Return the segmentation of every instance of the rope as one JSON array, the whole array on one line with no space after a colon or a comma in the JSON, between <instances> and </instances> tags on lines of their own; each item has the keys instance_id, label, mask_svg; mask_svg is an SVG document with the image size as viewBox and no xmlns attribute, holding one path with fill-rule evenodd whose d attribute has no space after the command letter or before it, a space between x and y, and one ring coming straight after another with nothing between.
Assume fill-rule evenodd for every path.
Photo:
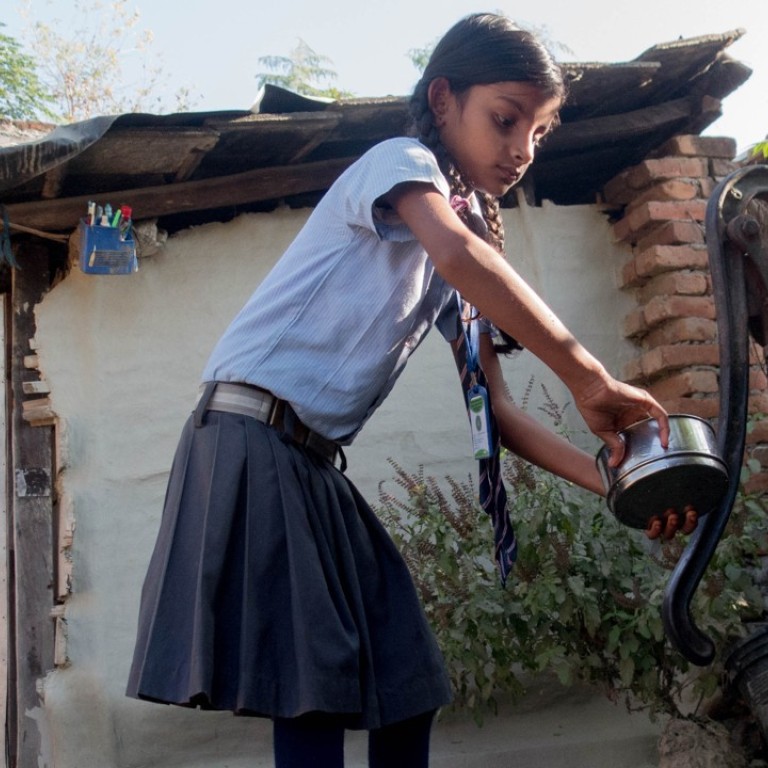
<instances>
[{"instance_id":1,"label":"rope","mask_svg":"<svg viewBox=\"0 0 768 768\"><path fill-rule=\"evenodd\" d=\"M29 234L45 239L60 243L65 243L69 240L69 236L64 234L53 234L44 231L10 222L7 209L4 205L0 204L0 210L2 213L2 222L0 225L0 261L8 264L14 268L21 268L14 256L10 236L10 231L13 230Z\"/></svg>"}]
</instances>

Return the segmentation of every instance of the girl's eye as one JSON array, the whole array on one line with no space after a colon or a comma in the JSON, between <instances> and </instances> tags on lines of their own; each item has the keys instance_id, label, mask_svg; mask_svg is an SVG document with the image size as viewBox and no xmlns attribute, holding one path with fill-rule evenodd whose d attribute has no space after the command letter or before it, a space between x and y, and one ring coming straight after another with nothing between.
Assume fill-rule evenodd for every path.
<instances>
[{"instance_id":1,"label":"girl's eye","mask_svg":"<svg viewBox=\"0 0 768 768\"><path fill-rule=\"evenodd\" d=\"M504 116L497 113L496 118L499 125L504 128L509 128L513 126L516 120Z\"/></svg>"}]
</instances>

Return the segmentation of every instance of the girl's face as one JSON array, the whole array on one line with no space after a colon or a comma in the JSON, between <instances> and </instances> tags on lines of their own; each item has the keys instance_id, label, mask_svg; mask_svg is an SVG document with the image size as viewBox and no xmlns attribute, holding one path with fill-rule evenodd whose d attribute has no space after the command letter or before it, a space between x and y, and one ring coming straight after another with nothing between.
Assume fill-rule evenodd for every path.
<instances>
[{"instance_id":1,"label":"girl's face","mask_svg":"<svg viewBox=\"0 0 768 768\"><path fill-rule=\"evenodd\" d=\"M550 129L561 104L560 98L546 96L534 85L524 82L508 81L484 85L476 85L460 95L453 93L446 79L438 78L430 84L430 103L442 142L456 164L466 183L474 188L498 197L502 195L518 182L532 161L537 145Z\"/></svg>"}]
</instances>

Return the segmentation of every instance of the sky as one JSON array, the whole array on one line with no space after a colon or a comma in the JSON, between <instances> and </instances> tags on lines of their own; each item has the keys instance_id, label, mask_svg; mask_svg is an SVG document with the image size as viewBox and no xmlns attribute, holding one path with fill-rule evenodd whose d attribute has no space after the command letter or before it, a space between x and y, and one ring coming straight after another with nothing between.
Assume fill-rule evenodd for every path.
<instances>
[{"instance_id":1,"label":"sky","mask_svg":"<svg viewBox=\"0 0 768 768\"><path fill-rule=\"evenodd\" d=\"M329 58L338 77L334 85L361 97L409 94L418 76L407 52L435 42L454 22L471 11L501 11L526 26L542 31L560 60L586 62L628 62L655 45L676 40L743 29L746 33L728 49L729 55L754 69L750 80L723 101L723 115L705 134L734 137L739 151L767 137L768 127L768 6L766 0L541 0L525 3L494 0L488 5L462 0L389 0L385 3L365 0L190 0L136 0L129 5L140 12L140 27L153 33L152 51L158 55L169 98L182 87L189 88L194 111L249 109L257 93L256 75L265 69L258 59L267 55L287 56L301 38L316 52ZM73 23L71 16L77 5L76 0L26 0L34 17L61 27ZM2 32L21 39L24 25L21 0L0 0L0 21L6 24Z\"/></svg>"}]
</instances>

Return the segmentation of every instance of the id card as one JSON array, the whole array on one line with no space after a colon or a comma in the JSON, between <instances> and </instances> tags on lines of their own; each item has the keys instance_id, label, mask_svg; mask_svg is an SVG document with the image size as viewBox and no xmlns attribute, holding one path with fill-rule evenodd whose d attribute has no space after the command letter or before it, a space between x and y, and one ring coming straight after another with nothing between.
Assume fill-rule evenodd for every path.
<instances>
[{"instance_id":1,"label":"id card","mask_svg":"<svg viewBox=\"0 0 768 768\"><path fill-rule=\"evenodd\" d=\"M494 452L491 435L490 424L490 409L487 392L484 387L476 385L468 391L468 412L471 430L473 457L477 459L489 458Z\"/></svg>"}]
</instances>

